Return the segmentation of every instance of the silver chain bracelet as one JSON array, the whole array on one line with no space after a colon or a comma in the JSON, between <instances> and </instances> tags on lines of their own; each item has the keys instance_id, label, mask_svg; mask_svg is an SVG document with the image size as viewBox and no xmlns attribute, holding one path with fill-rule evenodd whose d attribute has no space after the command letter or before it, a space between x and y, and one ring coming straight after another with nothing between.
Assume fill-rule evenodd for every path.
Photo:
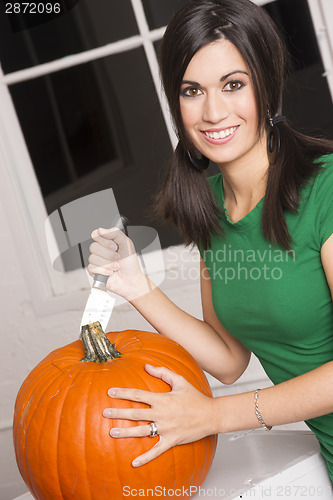
<instances>
[{"instance_id":1,"label":"silver chain bracelet","mask_svg":"<svg viewBox=\"0 0 333 500\"><path fill-rule=\"evenodd\" d=\"M256 415L259 422L264 429L268 432L272 429L272 426L267 426L265 423L259 410L258 401L258 397L259 397L258 393L260 389L256 389L254 394L255 410Z\"/></svg>"}]
</instances>

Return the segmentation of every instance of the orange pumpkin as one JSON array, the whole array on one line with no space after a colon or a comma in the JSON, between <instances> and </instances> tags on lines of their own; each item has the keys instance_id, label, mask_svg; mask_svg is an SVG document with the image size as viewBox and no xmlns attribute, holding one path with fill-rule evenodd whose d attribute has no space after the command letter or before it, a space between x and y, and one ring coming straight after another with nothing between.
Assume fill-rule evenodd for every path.
<instances>
[{"instance_id":1,"label":"orange pumpkin","mask_svg":"<svg viewBox=\"0 0 333 500\"><path fill-rule=\"evenodd\" d=\"M87 331L96 333L91 337L83 336L84 344L79 340L52 352L34 368L23 383L16 399L13 430L14 443L18 467L27 486L35 498L41 500L119 500L130 495L172 498L188 498L203 482L210 469L214 457L217 440L216 436L210 436L193 443L174 447L144 466L132 468L131 461L154 445L158 437L115 439L108 434L112 427L139 425L143 422L105 419L102 415L104 408L111 406L107 391L110 387L138 388L156 392L166 392L171 389L166 383L147 374L144 368L145 363L166 367L183 376L204 394L211 395L210 387L202 370L192 357L180 345L159 334L130 330L107 334L108 341L99 327L94 328L89 327ZM113 407L144 407L144 404L120 400L112 400Z\"/></svg>"}]
</instances>

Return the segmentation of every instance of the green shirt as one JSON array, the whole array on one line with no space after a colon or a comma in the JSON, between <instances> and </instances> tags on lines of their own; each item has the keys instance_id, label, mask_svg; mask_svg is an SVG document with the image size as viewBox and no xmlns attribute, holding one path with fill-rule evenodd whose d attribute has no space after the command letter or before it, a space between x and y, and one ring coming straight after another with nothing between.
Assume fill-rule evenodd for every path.
<instances>
[{"instance_id":1,"label":"green shirt","mask_svg":"<svg viewBox=\"0 0 333 500\"><path fill-rule=\"evenodd\" d=\"M210 249L201 253L209 273L212 286L212 298L215 312L222 325L245 346L257 356L269 378L276 384L305 373L333 360L333 305L330 291L321 262L320 251L323 244L333 232L333 155L324 156L324 167L302 190L298 214L286 213L286 219L293 242L290 254L278 245L269 242L263 237L261 224L263 203L263 198L252 211L239 221L233 223L229 220L225 209L221 174L211 177L209 181L218 205L222 208L221 224L225 236L212 236ZM329 468L331 479L333 479L333 413L306 422L316 435Z\"/></svg>"}]
</instances>

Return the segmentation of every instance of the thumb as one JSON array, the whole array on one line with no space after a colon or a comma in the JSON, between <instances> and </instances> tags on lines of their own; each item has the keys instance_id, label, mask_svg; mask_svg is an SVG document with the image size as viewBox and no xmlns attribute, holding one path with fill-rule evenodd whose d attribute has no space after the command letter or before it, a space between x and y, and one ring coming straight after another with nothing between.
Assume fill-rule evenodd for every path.
<instances>
[{"instance_id":1,"label":"thumb","mask_svg":"<svg viewBox=\"0 0 333 500\"><path fill-rule=\"evenodd\" d=\"M162 380L168 384L172 389L176 389L180 387L181 386L181 382L183 379L183 377L179 375L165 367L157 367L147 364L145 366L145 370L151 375Z\"/></svg>"}]
</instances>

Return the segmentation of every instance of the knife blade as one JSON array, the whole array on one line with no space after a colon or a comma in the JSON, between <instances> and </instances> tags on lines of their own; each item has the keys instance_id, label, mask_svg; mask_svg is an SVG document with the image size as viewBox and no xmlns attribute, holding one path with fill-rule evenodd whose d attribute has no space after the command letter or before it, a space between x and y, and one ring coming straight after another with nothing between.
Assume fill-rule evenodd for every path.
<instances>
[{"instance_id":1,"label":"knife blade","mask_svg":"<svg viewBox=\"0 0 333 500\"><path fill-rule=\"evenodd\" d=\"M108 277L100 274L95 274L93 283L82 317L80 325L80 333L82 330L82 326L99 321L102 327L103 331L106 331L113 309L115 303L115 299L106 288ZM125 217L121 216L118 222L113 226L123 230L127 236L127 226L129 222Z\"/></svg>"}]
</instances>

